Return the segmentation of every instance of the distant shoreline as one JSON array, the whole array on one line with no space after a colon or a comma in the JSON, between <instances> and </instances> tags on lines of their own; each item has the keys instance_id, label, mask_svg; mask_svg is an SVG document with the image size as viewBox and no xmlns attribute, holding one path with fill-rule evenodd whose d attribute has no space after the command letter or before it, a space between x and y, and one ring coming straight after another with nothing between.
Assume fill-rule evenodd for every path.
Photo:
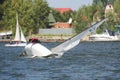
<instances>
[{"instance_id":1,"label":"distant shoreline","mask_svg":"<svg viewBox=\"0 0 120 80\"><path fill-rule=\"evenodd\" d=\"M63 42L67 40L70 40L68 39L42 39L39 41L44 42ZM120 40L110 41L98 41L86 40L81 40L81 42L120 42ZM0 42L10 42L10 40L8 39L4 39L0 40Z\"/></svg>"}]
</instances>

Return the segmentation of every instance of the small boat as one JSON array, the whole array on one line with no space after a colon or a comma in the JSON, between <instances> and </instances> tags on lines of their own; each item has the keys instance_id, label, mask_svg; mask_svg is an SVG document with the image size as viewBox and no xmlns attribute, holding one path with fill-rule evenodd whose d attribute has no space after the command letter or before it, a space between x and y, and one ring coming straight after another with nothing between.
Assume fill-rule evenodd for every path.
<instances>
[{"instance_id":1,"label":"small boat","mask_svg":"<svg viewBox=\"0 0 120 80\"><path fill-rule=\"evenodd\" d=\"M9 44L5 44L5 46L26 46L27 44L27 42L21 28L19 25L18 20L18 16L16 16L16 31L14 40L11 40Z\"/></svg>"},{"instance_id":2,"label":"small boat","mask_svg":"<svg viewBox=\"0 0 120 80\"><path fill-rule=\"evenodd\" d=\"M105 30L105 32L100 34L94 34L90 36L90 40L95 41L114 41L118 40L118 37L116 35L112 34L110 34L108 30Z\"/></svg>"},{"instance_id":3,"label":"small boat","mask_svg":"<svg viewBox=\"0 0 120 80\"><path fill-rule=\"evenodd\" d=\"M80 33L72 38L55 47L51 49L49 49L41 44L39 42L37 39L33 39L29 40L30 43L29 44L25 46L24 52L20 54L20 56L33 57L31 58L36 57L55 57L59 58L67 51L73 48L79 44L81 40L82 39L86 36L92 32L94 32L96 28L100 26L102 23L106 21L106 19L103 20L93 25L89 28L81 33Z\"/></svg>"}]
</instances>

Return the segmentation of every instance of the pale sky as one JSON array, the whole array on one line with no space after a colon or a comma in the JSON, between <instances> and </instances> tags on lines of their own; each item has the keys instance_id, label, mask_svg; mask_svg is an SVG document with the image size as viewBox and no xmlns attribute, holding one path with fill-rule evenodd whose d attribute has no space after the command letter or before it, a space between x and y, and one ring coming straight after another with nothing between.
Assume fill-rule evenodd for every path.
<instances>
[{"instance_id":1,"label":"pale sky","mask_svg":"<svg viewBox=\"0 0 120 80\"><path fill-rule=\"evenodd\" d=\"M72 8L74 10L80 9L78 8L81 7L83 5L89 5L87 4L91 5L93 0L46 0L48 3L50 7L55 8Z\"/></svg>"}]
</instances>

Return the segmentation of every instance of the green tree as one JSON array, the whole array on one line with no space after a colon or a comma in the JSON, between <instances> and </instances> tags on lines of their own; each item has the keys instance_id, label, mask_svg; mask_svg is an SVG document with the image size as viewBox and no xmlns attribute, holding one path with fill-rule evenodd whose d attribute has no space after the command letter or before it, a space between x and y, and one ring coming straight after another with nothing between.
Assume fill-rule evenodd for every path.
<instances>
[{"instance_id":1,"label":"green tree","mask_svg":"<svg viewBox=\"0 0 120 80\"><path fill-rule=\"evenodd\" d=\"M5 0L0 0L0 21L2 19L3 9L2 5L4 1Z\"/></svg>"},{"instance_id":2,"label":"green tree","mask_svg":"<svg viewBox=\"0 0 120 80\"><path fill-rule=\"evenodd\" d=\"M107 28L110 30L114 31L115 29L115 15L113 13L109 13L107 24Z\"/></svg>"},{"instance_id":3,"label":"green tree","mask_svg":"<svg viewBox=\"0 0 120 80\"><path fill-rule=\"evenodd\" d=\"M61 12L54 10L56 9L51 8L51 9L53 12L54 17L57 22L64 22L65 21L64 16L64 15L60 13Z\"/></svg>"},{"instance_id":4,"label":"green tree","mask_svg":"<svg viewBox=\"0 0 120 80\"><path fill-rule=\"evenodd\" d=\"M3 22L5 27L3 27L9 30L12 26L14 32L15 28L16 20L16 13L18 14L19 22L19 23L26 34L28 34L29 32L29 34L38 32L39 28L45 27L45 25L47 21L46 16L47 18L49 9L48 5L45 0L6 0L2 6L4 7L3 14L2 18L3 18L2 22Z\"/></svg>"},{"instance_id":5,"label":"green tree","mask_svg":"<svg viewBox=\"0 0 120 80\"><path fill-rule=\"evenodd\" d=\"M64 13L63 12L63 17L65 22L66 22L70 19L68 18L73 18L74 11L73 13L73 11L69 11Z\"/></svg>"},{"instance_id":6,"label":"green tree","mask_svg":"<svg viewBox=\"0 0 120 80\"><path fill-rule=\"evenodd\" d=\"M120 11L120 0L115 0L114 3L114 11L117 17L118 18L116 18L118 23L120 23L120 13L119 15Z\"/></svg>"},{"instance_id":7,"label":"green tree","mask_svg":"<svg viewBox=\"0 0 120 80\"><path fill-rule=\"evenodd\" d=\"M33 21L32 23L33 19L29 17L31 17L32 10L31 5L32 7L32 1L28 0L30 1L26 0L6 0L3 5L3 6L5 9L4 8L4 13L2 17L3 17L3 22L6 29L10 30L12 26L13 32L15 31L16 19L16 14L18 14L19 23L24 31L25 32L27 32L28 29L27 28L31 29L30 28L32 24L33 26Z\"/></svg>"},{"instance_id":8,"label":"green tree","mask_svg":"<svg viewBox=\"0 0 120 80\"><path fill-rule=\"evenodd\" d=\"M0 31L4 30L4 26L2 21L3 11L4 7L2 6L5 0L0 0Z\"/></svg>"},{"instance_id":9,"label":"green tree","mask_svg":"<svg viewBox=\"0 0 120 80\"><path fill-rule=\"evenodd\" d=\"M78 11L76 11L75 19L74 17L75 23L75 27L76 25L75 29L77 33L78 33L82 31L87 28L88 28L88 25L89 27L92 21L93 14L91 13L93 13L92 8L92 6L82 6L81 9L80 7Z\"/></svg>"},{"instance_id":10,"label":"green tree","mask_svg":"<svg viewBox=\"0 0 120 80\"><path fill-rule=\"evenodd\" d=\"M47 21L48 23L48 17L50 9L48 6L47 2L44 0L34 0L34 4L35 8L34 6L35 15L34 18L35 16L35 21L36 25L35 23L36 27L42 28L46 28L46 23L48 25Z\"/></svg>"},{"instance_id":11,"label":"green tree","mask_svg":"<svg viewBox=\"0 0 120 80\"><path fill-rule=\"evenodd\" d=\"M106 5L110 3L111 4L115 3L114 2L114 0L93 0L93 5L101 5L105 7Z\"/></svg>"}]
</instances>

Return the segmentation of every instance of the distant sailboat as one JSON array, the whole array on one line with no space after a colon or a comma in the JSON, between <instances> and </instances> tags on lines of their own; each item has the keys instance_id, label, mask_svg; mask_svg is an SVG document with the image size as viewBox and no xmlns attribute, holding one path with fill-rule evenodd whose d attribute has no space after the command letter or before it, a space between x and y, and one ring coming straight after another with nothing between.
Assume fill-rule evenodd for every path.
<instances>
[{"instance_id":1,"label":"distant sailboat","mask_svg":"<svg viewBox=\"0 0 120 80\"><path fill-rule=\"evenodd\" d=\"M16 17L16 31L14 40L11 41L16 43L5 44L7 45L4 46L26 46L27 44L27 42L21 28L19 25L18 20L18 14Z\"/></svg>"},{"instance_id":2,"label":"distant sailboat","mask_svg":"<svg viewBox=\"0 0 120 80\"><path fill-rule=\"evenodd\" d=\"M103 20L93 25L89 28L81 33L70 39L57 46L51 50L48 49L44 46L39 43L31 43L26 46L25 49L24 53L23 53L20 55L35 57L35 56L40 57L45 57L50 56L57 55L57 57L61 57L65 52L76 46L80 43L81 39L82 39L87 35L92 32L96 30L95 29L101 25L105 20L106 22L106 19Z\"/></svg>"}]
</instances>

